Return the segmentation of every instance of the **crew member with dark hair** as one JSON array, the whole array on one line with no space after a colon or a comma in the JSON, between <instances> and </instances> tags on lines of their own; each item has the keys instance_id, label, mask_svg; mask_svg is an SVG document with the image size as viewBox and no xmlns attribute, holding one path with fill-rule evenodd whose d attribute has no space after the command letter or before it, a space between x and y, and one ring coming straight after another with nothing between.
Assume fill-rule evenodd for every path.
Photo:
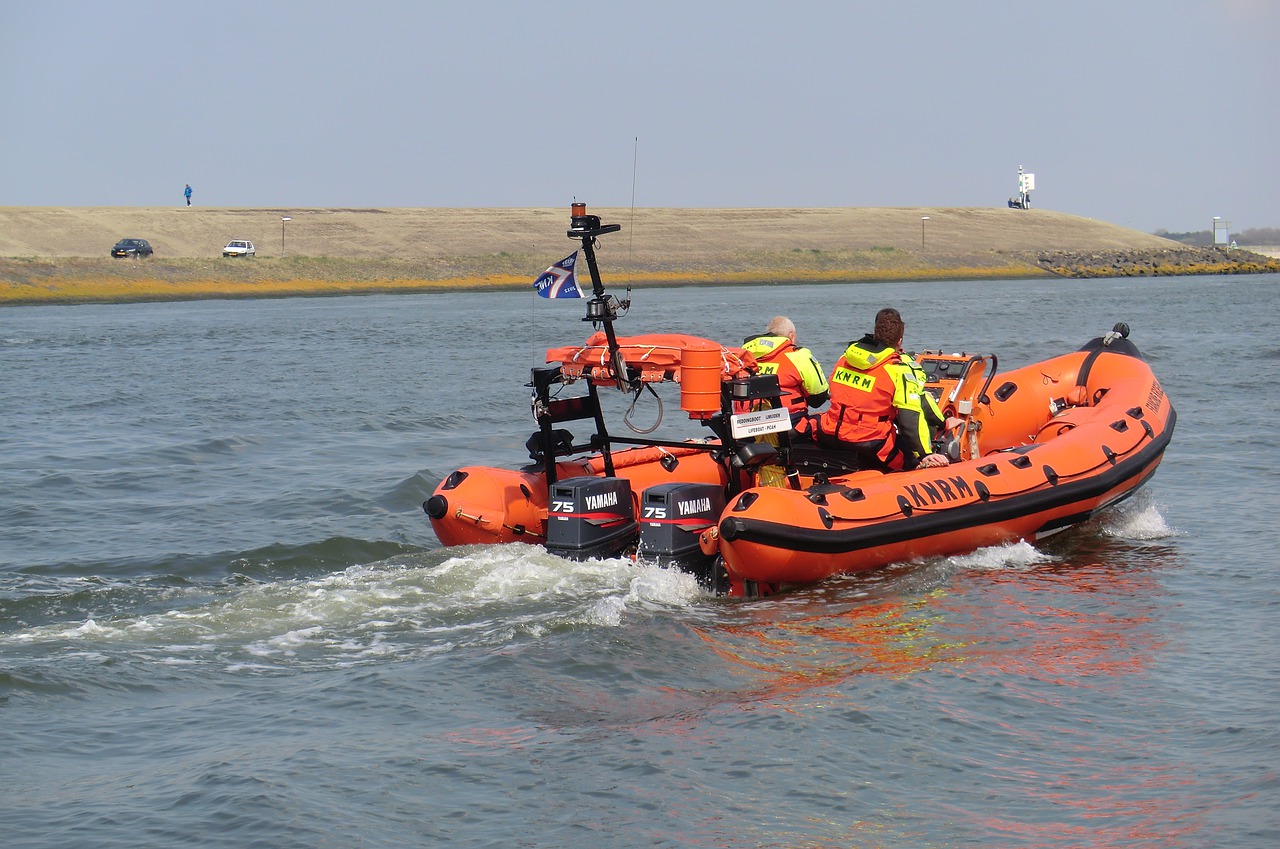
<instances>
[{"instance_id":1,"label":"crew member with dark hair","mask_svg":"<svg viewBox=\"0 0 1280 849\"><path fill-rule=\"evenodd\" d=\"M931 453L929 424L925 415L922 398L924 388L910 360L905 363L899 351L906 327L897 309L885 308L877 313L873 332L850 344L834 368L830 381L830 407L818 422L817 442L822 448L855 453L861 468L889 471L949 464L945 455Z\"/></svg>"},{"instance_id":2,"label":"crew member with dark hair","mask_svg":"<svg viewBox=\"0 0 1280 849\"><path fill-rule=\"evenodd\" d=\"M754 356L762 374L777 374L783 395L782 402L789 411L793 428L806 417L809 408L819 408L829 400L829 387L822 368L810 350L796 345L796 331L794 323L786 316L778 316L769 321L765 333L744 339L743 348Z\"/></svg>"}]
</instances>

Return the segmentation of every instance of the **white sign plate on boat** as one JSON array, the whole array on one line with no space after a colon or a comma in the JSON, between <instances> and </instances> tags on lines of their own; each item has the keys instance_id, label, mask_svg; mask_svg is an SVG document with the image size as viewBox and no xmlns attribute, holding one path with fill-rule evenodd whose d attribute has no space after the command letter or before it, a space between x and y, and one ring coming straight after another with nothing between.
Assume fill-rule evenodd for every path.
<instances>
[{"instance_id":1,"label":"white sign plate on boat","mask_svg":"<svg viewBox=\"0 0 1280 849\"><path fill-rule=\"evenodd\" d=\"M738 439L791 430L790 412L784 407L779 408L747 413L734 414L730 417L731 431L733 438Z\"/></svg>"}]
</instances>

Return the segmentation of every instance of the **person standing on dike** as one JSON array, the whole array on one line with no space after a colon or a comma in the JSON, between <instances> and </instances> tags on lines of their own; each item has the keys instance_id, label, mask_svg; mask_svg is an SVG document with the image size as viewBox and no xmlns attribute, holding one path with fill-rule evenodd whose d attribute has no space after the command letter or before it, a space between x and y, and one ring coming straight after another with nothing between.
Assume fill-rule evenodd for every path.
<instances>
[{"instance_id":1,"label":"person standing on dike","mask_svg":"<svg viewBox=\"0 0 1280 849\"><path fill-rule=\"evenodd\" d=\"M777 374L783 395L782 402L789 411L793 429L807 417L809 408L819 408L829 400L829 387L822 368L809 349L797 345L795 324L788 317L778 315L768 323L765 333L744 339L743 348L754 356L762 374Z\"/></svg>"},{"instance_id":2,"label":"person standing on dike","mask_svg":"<svg viewBox=\"0 0 1280 849\"><path fill-rule=\"evenodd\" d=\"M191 200L193 192L192 188L190 184L186 184L184 191L184 195L186 202L186 206L191 207Z\"/></svg>"},{"instance_id":3,"label":"person standing on dike","mask_svg":"<svg viewBox=\"0 0 1280 849\"><path fill-rule=\"evenodd\" d=\"M903 362L899 352L906 327L897 309L885 308L877 313L873 332L850 344L834 368L830 381L831 406L818 421L816 440L819 446L830 450L855 454L861 468L888 471L948 465L948 457L931 452L926 436L929 432L922 404L923 386L919 383L911 364Z\"/></svg>"}]
</instances>

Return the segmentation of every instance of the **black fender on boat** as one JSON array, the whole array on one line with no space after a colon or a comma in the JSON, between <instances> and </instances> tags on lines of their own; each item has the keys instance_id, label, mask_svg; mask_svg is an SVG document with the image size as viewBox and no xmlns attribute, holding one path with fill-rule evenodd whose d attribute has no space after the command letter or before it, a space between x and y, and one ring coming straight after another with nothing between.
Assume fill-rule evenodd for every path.
<instances>
[{"instance_id":1,"label":"black fender on boat","mask_svg":"<svg viewBox=\"0 0 1280 849\"><path fill-rule=\"evenodd\" d=\"M1104 350L1133 357L1145 361L1145 359L1135 344L1128 339L1130 329L1126 322L1119 322L1114 325L1113 330L1102 336L1096 337L1085 344L1079 350L1083 352L1092 352L1096 353Z\"/></svg>"}]
</instances>

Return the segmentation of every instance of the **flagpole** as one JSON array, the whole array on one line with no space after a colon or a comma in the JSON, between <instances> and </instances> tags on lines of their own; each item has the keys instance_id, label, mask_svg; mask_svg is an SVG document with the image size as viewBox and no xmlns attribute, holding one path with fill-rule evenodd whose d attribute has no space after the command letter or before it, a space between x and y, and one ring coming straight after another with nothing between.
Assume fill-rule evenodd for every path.
<instances>
[{"instance_id":1,"label":"flagpole","mask_svg":"<svg viewBox=\"0 0 1280 849\"><path fill-rule=\"evenodd\" d=\"M628 262L633 262L634 221L636 181L636 176L638 161L638 135L635 139L635 145L633 153L633 173L630 222Z\"/></svg>"}]
</instances>

